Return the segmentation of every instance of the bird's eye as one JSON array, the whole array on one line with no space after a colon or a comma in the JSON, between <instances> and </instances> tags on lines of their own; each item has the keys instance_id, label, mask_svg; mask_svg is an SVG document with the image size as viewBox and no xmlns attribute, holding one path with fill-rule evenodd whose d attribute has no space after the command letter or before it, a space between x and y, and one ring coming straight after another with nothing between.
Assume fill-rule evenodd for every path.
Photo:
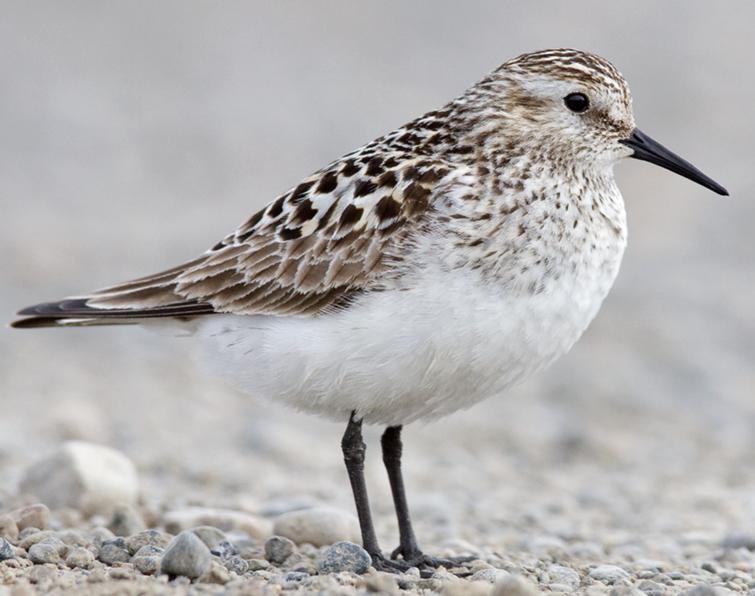
<instances>
[{"instance_id":1,"label":"bird's eye","mask_svg":"<svg viewBox=\"0 0 755 596\"><path fill-rule=\"evenodd\" d=\"M567 108L572 111L578 113L584 113L589 107L589 99L584 93L576 92L575 93L571 93L564 97L564 102Z\"/></svg>"}]
</instances>

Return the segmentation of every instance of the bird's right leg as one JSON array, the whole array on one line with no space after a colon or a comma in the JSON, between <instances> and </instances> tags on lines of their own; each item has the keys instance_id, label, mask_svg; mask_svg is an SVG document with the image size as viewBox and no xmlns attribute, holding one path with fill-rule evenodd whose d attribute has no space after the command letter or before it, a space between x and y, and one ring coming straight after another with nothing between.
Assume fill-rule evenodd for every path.
<instances>
[{"instance_id":1,"label":"bird's right leg","mask_svg":"<svg viewBox=\"0 0 755 596\"><path fill-rule=\"evenodd\" d=\"M373 565L377 570L393 572L406 571L411 566L405 563L386 559L380 549L372 521L364 474L364 463L366 447L362 437L362 421L356 419L355 412L352 412L345 432L341 441L342 451L354 498L362 537L363 546L372 559Z\"/></svg>"}]
</instances>

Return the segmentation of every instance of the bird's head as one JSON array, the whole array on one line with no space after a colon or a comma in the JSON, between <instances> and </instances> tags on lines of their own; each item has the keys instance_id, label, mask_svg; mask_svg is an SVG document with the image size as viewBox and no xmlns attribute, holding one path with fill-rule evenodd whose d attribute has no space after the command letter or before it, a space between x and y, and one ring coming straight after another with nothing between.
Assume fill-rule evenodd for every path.
<instances>
[{"instance_id":1,"label":"bird's head","mask_svg":"<svg viewBox=\"0 0 755 596\"><path fill-rule=\"evenodd\" d=\"M524 54L505 63L477 86L480 93L498 96L496 115L504 119L506 132L517 137L518 143L528 145L530 150L536 149L545 158L559 166L570 167L582 165L592 168L608 168L622 158L631 157L651 162L690 179L720 194L728 194L726 190L689 163L665 148L635 127L630 90L624 78L612 64L597 55L571 49L554 49Z\"/></svg>"}]
</instances>

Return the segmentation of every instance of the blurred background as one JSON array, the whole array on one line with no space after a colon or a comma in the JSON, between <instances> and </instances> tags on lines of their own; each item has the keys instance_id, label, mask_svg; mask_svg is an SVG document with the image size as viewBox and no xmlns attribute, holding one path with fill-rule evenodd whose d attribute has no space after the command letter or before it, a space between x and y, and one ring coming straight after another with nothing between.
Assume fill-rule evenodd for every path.
<instances>
[{"instance_id":1,"label":"blurred background","mask_svg":"<svg viewBox=\"0 0 755 596\"><path fill-rule=\"evenodd\" d=\"M82 292L175 265L204 251L257 209L325 163L428 110L440 106L507 59L528 50L564 46L594 51L613 61L631 83L638 126L729 188L732 198L722 198L669 172L635 161L616 168L629 213L630 243L619 279L594 324L570 354L545 373L500 397L438 423L408 427L405 452L409 489L422 534L498 544L522 538L522 533L601 534L600 540L618 542L631 533L660 541L667 532L721 532L755 523L755 201L754 3L573 1L569 3L416 1L351 2L29 2L5 0L0 27L0 311L7 322L20 306ZM341 427L241 395L204 375L189 357L189 342L129 328L0 332L0 499L11 494L24 467L70 437L116 446L137 463L147 501L221 503L242 497L260 503L282 498L328 501L352 509L339 446ZM393 540L390 496L377 449L377 429L370 431L368 475L381 534Z\"/></svg>"}]
</instances>

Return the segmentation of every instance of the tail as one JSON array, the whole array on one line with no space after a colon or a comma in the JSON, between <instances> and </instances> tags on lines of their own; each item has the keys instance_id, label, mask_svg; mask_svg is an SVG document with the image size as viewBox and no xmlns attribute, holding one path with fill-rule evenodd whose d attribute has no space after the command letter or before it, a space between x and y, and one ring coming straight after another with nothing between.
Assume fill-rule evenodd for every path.
<instances>
[{"instance_id":1,"label":"tail","mask_svg":"<svg viewBox=\"0 0 755 596\"><path fill-rule=\"evenodd\" d=\"M89 304L90 298L71 298L58 301L38 304L24 308L17 313L22 318L12 322L11 328L33 328L137 324L149 318L170 317L182 319L215 312L210 304L193 301L188 301L149 308L104 308Z\"/></svg>"}]
</instances>

